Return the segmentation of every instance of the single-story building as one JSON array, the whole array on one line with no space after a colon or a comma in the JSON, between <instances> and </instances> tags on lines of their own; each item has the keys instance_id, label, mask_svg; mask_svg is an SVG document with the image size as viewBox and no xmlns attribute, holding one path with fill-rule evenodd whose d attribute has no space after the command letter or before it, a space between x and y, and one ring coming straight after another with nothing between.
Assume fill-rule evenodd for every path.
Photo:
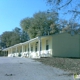
<instances>
[{"instance_id":1,"label":"single-story building","mask_svg":"<svg viewBox=\"0 0 80 80\"><path fill-rule=\"evenodd\" d=\"M26 57L33 58L48 57L53 57L51 56L60 57L80 57L80 36L79 34L73 35L72 35L68 33L59 33L61 34L57 34L45 36L37 37L28 41L21 43L15 45L4 49L3 51L7 51L8 53L8 57L12 56L13 58L13 56L18 57Z\"/></svg>"}]
</instances>

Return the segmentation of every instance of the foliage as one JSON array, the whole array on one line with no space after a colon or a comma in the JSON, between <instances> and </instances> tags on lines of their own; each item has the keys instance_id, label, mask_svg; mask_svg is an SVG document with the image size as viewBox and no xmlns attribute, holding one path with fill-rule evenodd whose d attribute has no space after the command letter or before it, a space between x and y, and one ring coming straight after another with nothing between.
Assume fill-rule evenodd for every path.
<instances>
[{"instance_id":1,"label":"foliage","mask_svg":"<svg viewBox=\"0 0 80 80\"><path fill-rule=\"evenodd\" d=\"M49 4L54 7L51 8L55 8L59 11L63 10L61 11L65 13L62 15L67 14L68 14L68 13L72 15L72 17L70 18L75 19L80 19L80 1L79 0L75 1L77 0L46 0L48 4Z\"/></svg>"},{"instance_id":2,"label":"foliage","mask_svg":"<svg viewBox=\"0 0 80 80\"><path fill-rule=\"evenodd\" d=\"M28 34L24 31L22 30L20 38L21 43L22 42L24 42L29 40L29 38Z\"/></svg>"},{"instance_id":3,"label":"foliage","mask_svg":"<svg viewBox=\"0 0 80 80\"><path fill-rule=\"evenodd\" d=\"M11 42L12 32L8 31L4 32L1 36L1 42L5 44L5 47L9 47L10 44L11 46Z\"/></svg>"},{"instance_id":4,"label":"foliage","mask_svg":"<svg viewBox=\"0 0 80 80\"><path fill-rule=\"evenodd\" d=\"M54 33L58 33L59 31L59 29L58 29L56 24L51 24L50 29L51 27L51 29L50 33L53 34Z\"/></svg>"},{"instance_id":5,"label":"foliage","mask_svg":"<svg viewBox=\"0 0 80 80\"><path fill-rule=\"evenodd\" d=\"M51 31L49 31L50 29L50 25L54 23L55 24L58 18L58 14L54 11L55 12L46 13L48 12L39 12L34 14L32 18L28 18L28 17L22 20L20 24L23 30L27 32L30 38L33 38L38 36L49 35L47 34Z\"/></svg>"},{"instance_id":6,"label":"foliage","mask_svg":"<svg viewBox=\"0 0 80 80\"><path fill-rule=\"evenodd\" d=\"M64 32L68 32L69 33L74 32L72 33L79 34L80 32L80 24L75 22L64 20L59 20L58 24L59 22L58 27L59 31Z\"/></svg>"},{"instance_id":7,"label":"foliage","mask_svg":"<svg viewBox=\"0 0 80 80\"><path fill-rule=\"evenodd\" d=\"M16 27L13 31L5 31L0 37L0 48L4 48L12 46L15 44L17 44L21 42L27 41L29 38L27 34L28 33L26 33L19 28Z\"/></svg>"}]
</instances>

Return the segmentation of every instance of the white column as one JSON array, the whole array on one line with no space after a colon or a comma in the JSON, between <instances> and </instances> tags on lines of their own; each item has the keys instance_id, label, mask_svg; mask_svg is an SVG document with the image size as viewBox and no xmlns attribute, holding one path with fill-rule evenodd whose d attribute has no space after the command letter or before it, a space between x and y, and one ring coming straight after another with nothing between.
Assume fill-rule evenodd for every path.
<instances>
[{"instance_id":1,"label":"white column","mask_svg":"<svg viewBox=\"0 0 80 80\"><path fill-rule=\"evenodd\" d=\"M30 49L31 51L30 46L30 41L29 43L29 47L28 45L29 50L28 55L30 58Z\"/></svg>"},{"instance_id":2,"label":"white column","mask_svg":"<svg viewBox=\"0 0 80 80\"><path fill-rule=\"evenodd\" d=\"M12 47L11 49L11 55L12 53Z\"/></svg>"},{"instance_id":3,"label":"white column","mask_svg":"<svg viewBox=\"0 0 80 80\"><path fill-rule=\"evenodd\" d=\"M16 53L18 53L17 50L17 45L16 48Z\"/></svg>"},{"instance_id":4,"label":"white column","mask_svg":"<svg viewBox=\"0 0 80 80\"><path fill-rule=\"evenodd\" d=\"M22 44L22 54L24 51L24 46Z\"/></svg>"},{"instance_id":5,"label":"white column","mask_svg":"<svg viewBox=\"0 0 80 80\"><path fill-rule=\"evenodd\" d=\"M39 44L38 46L39 52L39 58L41 55L41 38L39 36L39 42L38 40Z\"/></svg>"},{"instance_id":6,"label":"white column","mask_svg":"<svg viewBox=\"0 0 80 80\"><path fill-rule=\"evenodd\" d=\"M31 50L30 42L29 45L29 54Z\"/></svg>"},{"instance_id":7,"label":"white column","mask_svg":"<svg viewBox=\"0 0 80 80\"><path fill-rule=\"evenodd\" d=\"M17 49L17 45L16 47L15 56L17 57L18 55L17 52L18 54Z\"/></svg>"}]
</instances>

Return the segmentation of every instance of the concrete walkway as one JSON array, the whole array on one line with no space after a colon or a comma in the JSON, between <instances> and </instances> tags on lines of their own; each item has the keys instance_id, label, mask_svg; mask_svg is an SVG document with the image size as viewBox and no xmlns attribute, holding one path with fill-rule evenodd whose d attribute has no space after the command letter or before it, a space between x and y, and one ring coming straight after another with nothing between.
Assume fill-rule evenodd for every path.
<instances>
[{"instance_id":1,"label":"concrete walkway","mask_svg":"<svg viewBox=\"0 0 80 80\"><path fill-rule=\"evenodd\" d=\"M65 72L59 69L44 65L45 64L41 64L41 63L30 59L24 58L17 58L13 57L15 58L0 57L0 80L73 80L73 76L71 75L67 72Z\"/></svg>"}]
</instances>

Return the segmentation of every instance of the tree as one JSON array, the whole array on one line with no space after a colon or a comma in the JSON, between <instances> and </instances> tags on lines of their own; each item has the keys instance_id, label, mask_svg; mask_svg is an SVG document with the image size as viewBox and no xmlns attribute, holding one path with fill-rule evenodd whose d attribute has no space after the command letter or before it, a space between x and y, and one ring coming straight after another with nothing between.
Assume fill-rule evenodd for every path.
<instances>
[{"instance_id":1,"label":"tree","mask_svg":"<svg viewBox=\"0 0 80 80\"><path fill-rule=\"evenodd\" d=\"M1 38L0 40L0 49L6 48L6 44L1 41Z\"/></svg>"},{"instance_id":2,"label":"tree","mask_svg":"<svg viewBox=\"0 0 80 80\"><path fill-rule=\"evenodd\" d=\"M24 31L22 30L21 35L20 39L21 38L20 42L24 42L29 40L29 38L28 34Z\"/></svg>"},{"instance_id":3,"label":"tree","mask_svg":"<svg viewBox=\"0 0 80 80\"><path fill-rule=\"evenodd\" d=\"M1 44L6 44L1 47L8 47L12 44L11 43L12 32L8 31L5 31L1 36Z\"/></svg>"},{"instance_id":4,"label":"tree","mask_svg":"<svg viewBox=\"0 0 80 80\"><path fill-rule=\"evenodd\" d=\"M45 12L39 12L34 14L32 18L26 18L22 20L20 24L22 29L27 32L30 38L33 38L39 36L48 35L50 29L50 25L54 23L56 23L56 22L58 18L58 14L54 11L49 13Z\"/></svg>"},{"instance_id":5,"label":"tree","mask_svg":"<svg viewBox=\"0 0 80 80\"><path fill-rule=\"evenodd\" d=\"M13 31L5 31L0 37L0 48L4 48L12 46L19 43L24 42L28 40L29 40L29 38L26 32L22 31L20 28L16 27Z\"/></svg>"},{"instance_id":6,"label":"tree","mask_svg":"<svg viewBox=\"0 0 80 80\"><path fill-rule=\"evenodd\" d=\"M78 0L46 0L48 4L49 4L55 8L60 12L61 10L65 12L64 13L63 15L68 13L72 15L72 19L80 19L80 1Z\"/></svg>"},{"instance_id":7,"label":"tree","mask_svg":"<svg viewBox=\"0 0 80 80\"><path fill-rule=\"evenodd\" d=\"M56 24L52 24L50 25L51 31L50 32L51 34L58 33L59 33L59 30Z\"/></svg>"},{"instance_id":8,"label":"tree","mask_svg":"<svg viewBox=\"0 0 80 80\"><path fill-rule=\"evenodd\" d=\"M27 41L28 39L29 41L27 33L20 29L21 28L16 27L15 28L12 32L13 32L13 34L11 38L12 42L11 40L11 45L17 44L23 42Z\"/></svg>"},{"instance_id":9,"label":"tree","mask_svg":"<svg viewBox=\"0 0 80 80\"><path fill-rule=\"evenodd\" d=\"M59 19L58 21L58 25L56 26L58 26L58 30L62 32L65 32L64 28L68 26L68 21L63 19Z\"/></svg>"},{"instance_id":10,"label":"tree","mask_svg":"<svg viewBox=\"0 0 80 80\"><path fill-rule=\"evenodd\" d=\"M70 20L71 21L63 20L64 19L60 20L59 20L58 24L59 22L58 26L58 30L62 32L68 32L69 33L74 32L75 34L79 33L80 25L79 23L74 22Z\"/></svg>"}]
</instances>

